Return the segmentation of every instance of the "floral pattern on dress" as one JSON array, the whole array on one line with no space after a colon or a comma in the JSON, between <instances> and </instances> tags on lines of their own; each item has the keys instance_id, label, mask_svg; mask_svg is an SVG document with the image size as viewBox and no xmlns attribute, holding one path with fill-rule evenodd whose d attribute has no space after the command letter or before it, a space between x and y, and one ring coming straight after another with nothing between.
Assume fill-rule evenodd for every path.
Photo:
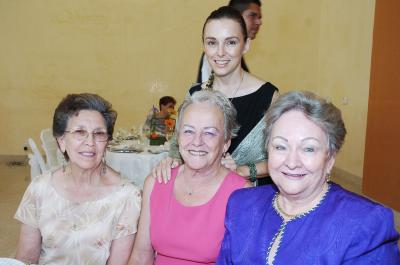
<instances>
[{"instance_id":1,"label":"floral pattern on dress","mask_svg":"<svg viewBox=\"0 0 400 265\"><path fill-rule=\"evenodd\" d=\"M97 200L79 203L71 201L59 195L51 183L52 175L50 172L34 179L28 187L14 217L23 223L39 229L42 236L42 243L39 264L74 264L97 265L106 264L109 255L112 241L119 238L136 233L138 220L140 212L141 196L139 189L127 180L123 180L121 185L117 187L106 196Z\"/></svg>"}]
</instances>

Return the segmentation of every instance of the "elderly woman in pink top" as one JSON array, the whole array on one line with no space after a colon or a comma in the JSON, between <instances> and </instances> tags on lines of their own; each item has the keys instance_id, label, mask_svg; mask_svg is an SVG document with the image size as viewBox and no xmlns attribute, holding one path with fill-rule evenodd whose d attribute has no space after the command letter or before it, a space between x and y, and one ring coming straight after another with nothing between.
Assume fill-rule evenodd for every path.
<instances>
[{"instance_id":1,"label":"elderly woman in pink top","mask_svg":"<svg viewBox=\"0 0 400 265\"><path fill-rule=\"evenodd\" d=\"M176 129L179 151L184 161L183 165L172 170L171 180L166 184L157 182L153 177L149 176L145 182L143 194L142 210L139 223L139 229L129 264L144 265L151 264L164 265L215 264L224 232L224 222L225 210L228 198L233 191L248 186L244 178L230 171L221 165L221 159L229 147L231 139L239 129L236 120L236 111L229 100L222 93L215 91L199 91L187 97L180 108Z\"/></svg>"}]
</instances>

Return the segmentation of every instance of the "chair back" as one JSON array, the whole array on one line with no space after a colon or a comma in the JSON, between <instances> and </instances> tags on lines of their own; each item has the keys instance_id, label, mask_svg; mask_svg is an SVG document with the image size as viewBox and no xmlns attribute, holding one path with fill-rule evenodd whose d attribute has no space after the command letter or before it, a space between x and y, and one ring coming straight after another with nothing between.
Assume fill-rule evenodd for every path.
<instances>
[{"instance_id":1,"label":"chair back","mask_svg":"<svg viewBox=\"0 0 400 265\"><path fill-rule=\"evenodd\" d=\"M28 154L28 162L30 166L31 180L32 181L36 176L40 175L42 171L41 170L39 163L36 158L33 154Z\"/></svg>"},{"instance_id":2,"label":"chair back","mask_svg":"<svg viewBox=\"0 0 400 265\"><path fill-rule=\"evenodd\" d=\"M28 141L28 143L33 153L33 155L35 159L39 165L40 169L42 174L46 172L47 172L48 169L42 156L36 144L32 138L29 138Z\"/></svg>"},{"instance_id":3,"label":"chair back","mask_svg":"<svg viewBox=\"0 0 400 265\"><path fill-rule=\"evenodd\" d=\"M57 167L62 164L61 163L62 155L55 138L54 137L52 133L51 129L47 128L48 129L43 129L40 134L40 138L42 142L42 147L45 152L46 156L46 164L48 169L49 169Z\"/></svg>"}]
</instances>

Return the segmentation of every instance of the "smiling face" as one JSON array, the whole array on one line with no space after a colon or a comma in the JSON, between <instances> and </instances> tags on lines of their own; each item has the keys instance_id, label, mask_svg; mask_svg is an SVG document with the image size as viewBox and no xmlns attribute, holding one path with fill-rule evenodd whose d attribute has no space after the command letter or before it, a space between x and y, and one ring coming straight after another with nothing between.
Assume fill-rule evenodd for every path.
<instances>
[{"instance_id":1,"label":"smiling face","mask_svg":"<svg viewBox=\"0 0 400 265\"><path fill-rule=\"evenodd\" d=\"M251 39L255 39L256 35L257 34L262 23L262 19L261 10L260 6L254 3L251 3L248 7L247 9L242 12L242 15L245 21L247 30L248 36Z\"/></svg>"},{"instance_id":2,"label":"smiling face","mask_svg":"<svg viewBox=\"0 0 400 265\"><path fill-rule=\"evenodd\" d=\"M219 168L222 155L229 147L230 141L226 142L224 140L224 119L222 111L218 107L210 105L208 102L203 102L199 103L193 103L187 107L183 115L180 125L178 138L179 150L182 157L185 162L185 166L193 170L208 170L211 168Z\"/></svg>"},{"instance_id":3,"label":"smiling face","mask_svg":"<svg viewBox=\"0 0 400 265\"><path fill-rule=\"evenodd\" d=\"M82 169L92 169L100 165L103 156L105 152L107 141L103 142L98 142L94 140L92 132L107 132L106 122L103 117L98 111L88 110L81 110L78 114L71 117L68 121L66 131L72 132L78 130L85 130L89 132L89 134L87 138L83 140L76 139L72 133L65 133L57 139L59 143L61 151L64 153L66 151L69 157L70 163Z\"/></svg>"},{"instance_id":4,"label":"smiling face","mask_svg":"<svg viewBox=\"0 0 400 265\"><path fill-rule=\"evenodd\" d=\"M334 156L328 158L328 141L327 136L323 130L301 112L296 110L291 110L282 115L276 122L272 129L270 140L268 144L268 164L270 175L282 194L300 199L304 199L311 198L319 194L325 181L326 174L331 172L334 162Z\"/></svg>"},{"instance_id":5,"label":"smiling face","mask_svg":"<svg viewBox=\"0 0 400 265\"><path fill-rule=\"evenodd\" d=\"M230 19L224 18L222 19L215 19L209 20L205 26L203 40L204 38L204 49L206 57L213 70L217 76L225 76L241 68L241 57L246 53L249 48L249 42L245 40L239 23Z\"/></svg>"}]
</instances>

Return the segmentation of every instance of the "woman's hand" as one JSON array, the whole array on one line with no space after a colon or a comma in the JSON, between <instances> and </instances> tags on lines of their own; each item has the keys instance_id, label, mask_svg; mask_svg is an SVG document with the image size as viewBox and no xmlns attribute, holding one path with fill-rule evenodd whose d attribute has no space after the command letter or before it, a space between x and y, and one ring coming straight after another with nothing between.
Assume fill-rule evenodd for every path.
<instances>
[{"instance_id":1,"label":"woman's hand","mask_svg":"<svg viewBox=\"0 0 400 265\"><path fill-rule=\"evenodd\" d=\"M227 153L222 157L221 162L221 164L226 168L232 171L235 171L235 173L237 169L237 165L236 163L233 159L231 155L228 153Z\"/></svg>"},{"instance_id":2,"label":"woman's hand","mask_svg":"<svg viewBox=\"0 0 400 265\"><path fill-rule=\"evenodd\" d=\"M167 157L163 159L152 169L151 176L155 179L160 183L164 182L165 183L166 183L170 180L171 176L171 168L175 168L181 164L179 160L175 158L169 157Z\"/></svg>"}]
</instances>

